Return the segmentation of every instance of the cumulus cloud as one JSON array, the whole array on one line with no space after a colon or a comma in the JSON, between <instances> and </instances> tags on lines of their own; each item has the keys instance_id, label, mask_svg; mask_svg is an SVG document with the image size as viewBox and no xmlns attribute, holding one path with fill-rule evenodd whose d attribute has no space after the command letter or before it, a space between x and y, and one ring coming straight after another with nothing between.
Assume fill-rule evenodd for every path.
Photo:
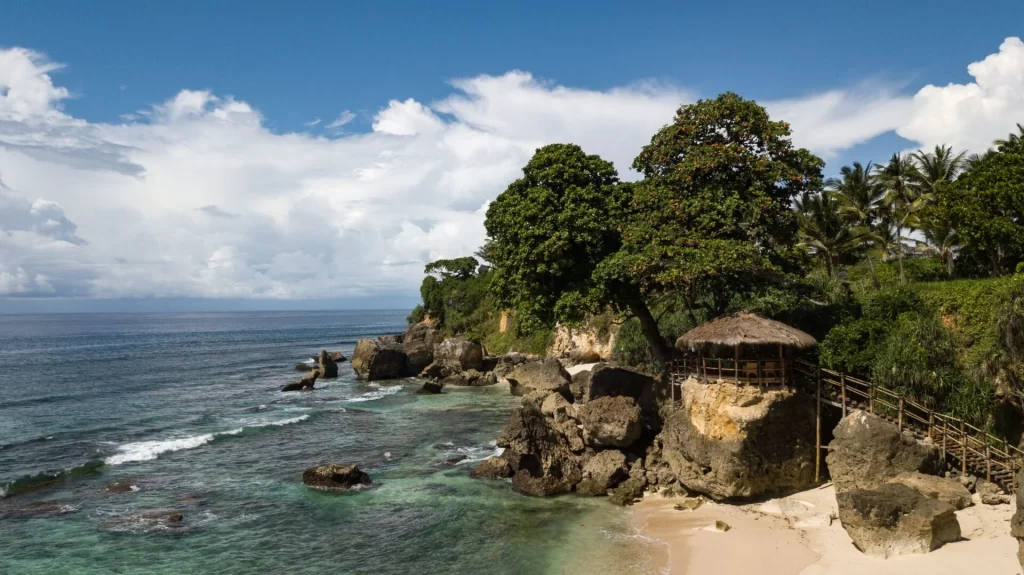
<instances>
[{"instance_id":1,"label":"cumulus cloud","mask_svg":"<svg viewBox=\"0 0 1024 575\"><path fill-rule=\"evenodd\" d=\"M982 152L990 147L993 140L1006 137L1015 127L1015 123L1024 123L1024 43L1019 37L1009 37L1001 45L998 52L968 66L967 71L976 81L965 84L951 83L945 86L927 85L914 95L909 118L896 130L899 135L928 147L940 144L947 144L959 149Z\"/></svg>"},{"instance_id":2,"label":"cumulus cloud","mask_svg":"<svg viewBox=\"0 0 1024 575\"><path fill-rule=\"evenodd\" d=\"M554 142L574 142L614 162L625 179L638 177L627 166L653 133L671 120L676 108L697 98L687 89L661 83L641 83L600 91L559 86L520 71L453 80L451 94L435 102L393 99L373 115L370 132L317 136L307 132L279 133L267 128L262 114L242 99L201 90L184 90L117 123L94 123L65 114L60 105L70 94L49 76L58 66L35 51L0 50L0 168L9 187L0 190L0 291L8 296L294 298L346 298L415 293L425 262L473 253L484 241L483 221L488 203L512 181L537 147ZM881 86L864 85L766 104L772 113L792 123L796 142L826 157L908 124L920 104ZM1000 94L1014 74L1003 60L971 69L987 94ZM342 128L356 117L347 110L329 125ZM996 56L1016 52L1012 43Z\"/></svg>"}]
</instances>

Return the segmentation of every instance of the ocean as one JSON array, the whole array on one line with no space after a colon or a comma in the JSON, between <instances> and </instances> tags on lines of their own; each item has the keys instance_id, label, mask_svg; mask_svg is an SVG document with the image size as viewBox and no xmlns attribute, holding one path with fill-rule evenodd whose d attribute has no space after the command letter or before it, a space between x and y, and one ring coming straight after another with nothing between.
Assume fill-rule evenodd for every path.
<instances>
[{"instance_id":1,"label":"ocean","mask_svg":"<svg viewBox=\"0 0 1024 575\"><path fill-rule=\"evenodd\" d=\"M650 573L648 547L629 527L629 511L602 500L575 497L535 498L516 493L507 482L470 479L474 464L496 452L494 440L518 401L504 387L447 389L443 395L420 396L416 379L360 383L346 361L337 380L319 381L313 393L281 393L278 387L300 376L293 368L323 348L351 356L357 338L403 331L405 313L398 311L25 315L0 316L0 574L69 573L290 573L444 574ZM355 493L333 494L311 490L300 482L303 469L321 463L354 463L370 474L376 487ZM107 489L115 481L131 488L120 493ZM180 523L164 520L180 513Z\"/></svg>"}]
</instances>

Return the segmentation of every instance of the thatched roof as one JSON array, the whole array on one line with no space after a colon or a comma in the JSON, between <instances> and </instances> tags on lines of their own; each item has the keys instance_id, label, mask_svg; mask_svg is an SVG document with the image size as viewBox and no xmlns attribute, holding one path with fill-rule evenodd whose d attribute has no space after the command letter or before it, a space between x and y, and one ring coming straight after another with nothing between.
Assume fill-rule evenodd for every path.
<instances>
[{"instance_id":1,"label":"thatched roof","mask_svg":"<svg viewBox=\"0 0 1024 575\"><path fill-rule=\"evenodd\" d=\"M812 336L800 330L777 321L765 318L750 312L741 312L718 318L695 328L678 338L676 345L682 349L692 345L711 344L734 346L741 344L780 344L800 349L816 346L817 342Z\"/></svg>"}]
</instances>

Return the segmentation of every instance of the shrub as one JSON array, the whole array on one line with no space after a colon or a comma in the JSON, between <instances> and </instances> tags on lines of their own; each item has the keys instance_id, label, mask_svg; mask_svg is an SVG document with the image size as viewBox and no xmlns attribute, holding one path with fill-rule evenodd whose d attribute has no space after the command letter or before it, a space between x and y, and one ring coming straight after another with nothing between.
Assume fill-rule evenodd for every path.
<instances>
[{"instance_id":1,"label":"shrub","mask_svg":"<svg viewBox=\"0 0 1024 575\"><path fill-rule=\"evenodd\" d=\"M424 307L421 305L416 305L407 317L407 321L408 325L413 325L422 321L426 313Z\"/></svg>"},{"instance_id":2,"label":"shrub","mask_svg":"<svg viewBox=\"0 0 1024 575\"><path fill-rule=\"evenodd\" d=\"M832 329L819 345L819 360L822 365L831 369L855 375L866 376L870 374L878 346L884 341L887 331L886 324L877 320L862 318L841 324Z\"/></svg>"}]
</instances>

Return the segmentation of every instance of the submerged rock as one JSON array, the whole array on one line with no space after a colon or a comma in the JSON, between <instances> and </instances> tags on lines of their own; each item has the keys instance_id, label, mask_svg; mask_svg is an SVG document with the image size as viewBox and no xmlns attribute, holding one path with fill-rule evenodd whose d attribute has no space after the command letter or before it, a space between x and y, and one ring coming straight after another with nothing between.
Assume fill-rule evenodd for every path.
<instances>
[{"instance_id":1,"label":"submerged rock","mask_svg":"<svg viewBox=\"0 0 1024 575\"><path fill-rule=\"evenodd\" d=\"M830 443L826 459L829 471L837 491L852 489L870 489L881 485L904 472L918 472L924 474L938 474L941 469L939 452L936 447L919 443L911 434L900 433L897 426L868 413L857 410L843 418L834 430L834 438Z\"/></svg>"},{"instance_id":2,"label":"submerged rock","mask_svg":"<svg viewBox=\"0 0 1024 575\"><path fill-rule=\"evenodd\" d=\"M333 491L346 491L371 486L371 480L367 474L354 465L347 465L332 464L308 468L302 475L303 483L317 489Z\"/></svg>"},{"instance_id":3,"label":"submerged rock","mask_svg":"<svg viewBox=\"0 0 1024 575\"><path fill-rule=\"evenodd\" d=\"M901 555L926 553L961 538L961 530L952 504L926 497L915 490L900 484L885 484L873 490L855 489L838 493L837 498L840 521L858 549L868 555L885 558Z\"/></svg>"},{"instance_id":4,"label":"submerged rock","mask_svg":"<svg viewBox=\"0 0 1024 575\"><path fill-rule=\"evenodd\" d=\"M137 491L137 487L133 486L128 482L117 481L106 485L105 490L110 493L128 493L132 492Z\"/></svg>"},{"instance_id":5,"label":"submerged rock","mask_svg":"<svg viewBox=\"0 0 1024 575\"><path fill-rule=\"evenodd\" d=\"M406 376L408 371L407 358L400 343L385 341L378 339L362 338L357 343L351 362L353 369L360 378L368 381L400 378Z\"/></svg>"},{"instance_id":6,"label":"submerged rock","mask_svg":"<svg viewBox=\"0 0 1024 575\"><path fill-rule=\"evenodd\" d=\"M313 390L316 381L320 375L320 371L312 371L301 379L297 381L287 384L281 388L281 392L302 391L306 391Z\"/></svg>"},{"instance_id":7,"label":"submerged rock","mask_svg":"<svg viewBox=\"0 0 1024 575\"><path fill-rule=\"evenodd\" d=\"M427 381L416 394L438 394L442 393L443 388L443 384L437 382Z\"/></svg>"},{"instance_id":8,"label":"submerged rock","mask_svg":"<svg viewBox=\"0 0 1024 575\"><path fill-rule=\"evenodd\" d=\"M688 490L708 495L715 499L751 498L774 493L796 491L810 487L814 482L815 440L815 410L813 398L789 388L762 391L753 386L738 386L727 383L705 385L691 378L681 386L681 406L667 415L660 438L663 447L661 456L677 480Z\"/></svg>"}]
</instances>

